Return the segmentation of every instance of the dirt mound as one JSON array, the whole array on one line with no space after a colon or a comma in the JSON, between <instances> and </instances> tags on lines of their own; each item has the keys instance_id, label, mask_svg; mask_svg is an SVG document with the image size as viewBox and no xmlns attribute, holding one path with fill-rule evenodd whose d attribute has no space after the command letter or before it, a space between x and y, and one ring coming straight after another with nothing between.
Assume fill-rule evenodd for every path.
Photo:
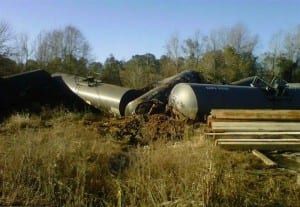
<instances>
[{"instance_id":1,"label":"dirt mound","mask_svg":"<svg viewBox=\"0 0 300 207\"><path fill-rule=\"evenodd\" d=\"M179 140L183 138L184 131L184 127L185 123L183 121L177 120L164 114L155 114L153 115L141 115L128 117L118 118L113 118L105 120L101 122L95 123L100 134L105 137L111 137L115 139L125 141L129 144L135 145L138 144L144 145L149 143L149 141L154 141L159 139L168 141L169 140Z\"/></svg>"}]
</instances>

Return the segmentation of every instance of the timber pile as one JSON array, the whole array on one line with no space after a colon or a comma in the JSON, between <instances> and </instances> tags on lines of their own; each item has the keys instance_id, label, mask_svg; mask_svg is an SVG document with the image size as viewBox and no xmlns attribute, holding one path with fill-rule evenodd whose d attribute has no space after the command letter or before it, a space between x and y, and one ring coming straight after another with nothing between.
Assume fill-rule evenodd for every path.
<instances>
[{"instance_id":1,"label":"timber pile","mask_svg":"<svg viewBox=\"0 0 300 207\"><path fill-rule=\"evenodd\" d=\"M254 150L271 151L275 150L286 151L300 151L300 110L225 110L217 109L211 111L211 114L208 118L206 137L215 140L216 145L219 145L227 149L250 150Z\"/></svg>"}]
</instances>

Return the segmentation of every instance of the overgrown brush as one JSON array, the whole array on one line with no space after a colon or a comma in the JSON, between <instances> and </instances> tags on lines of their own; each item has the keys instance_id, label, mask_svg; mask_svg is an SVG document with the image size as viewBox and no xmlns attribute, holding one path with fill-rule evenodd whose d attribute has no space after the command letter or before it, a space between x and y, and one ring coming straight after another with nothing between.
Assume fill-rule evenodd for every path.
<instances>
[{"instance_id":1,"label":"overgrown brush","mask_svg":"<svg viewBox=\"0 0 300 207\"><path fill-rule=\"evenodd\" d=\"M26 116L20 119L21 114L13 115L2 127L3 131L0 137L0 143L1 154L0 163L1 167L0 176L1 187L0 192L0 205L26 205L75 206L102 206L109 201L116 197L110 194L115 191L115 185L111 171L111 159L120 154L120 146L109 141L102 139L95 129L83 126L77 119L78 115L67 113L50 121L51 123L50 127L43 127L37 128L29 124L25 127L14 120L26 120L19 123L27 123L29 118ZM31 117L30 122L35 123L39 117Z\"/></svg>"},{"instance_id":2,"label":"overgrown brush","mask_svg":"<svg viewBox=\"0 0 300 207\"><path fill-rule=\"evenodd\" d=\"M146 145L128 145L118 139L104 137L99 132L98 125L87 124L86 120L100 120L93 116L70 112L62 109L55 111L46 111L39 115L22 114L15 114L1 124L0 133L0 205L66 206L298 206L300 202L300 189L295 183L294 175L270 169L265 169L261 162L246 152L227 152L215 147L209 142L203 140L199 137L186 137L182 140L153 140ZM194 135L189 130L181 131L187 136Z\"/></svg>"},{"instance_id":3,"label":"overgrown brush","mask_svg":"<svg viewBox=\"0 0 300 207\"><path fill-rule=\"evenodd\" d=\"M300 202L300 188L295 183L296 176L285 172L278 172L272 169L266 169L262 163L250 154L246 152L227 152L214 146L208 142L190 144L185 141L178 146L173 144L160 146L156 144L148 148L140 148L136 149L136 159L132 160L132 166L122 178L122 187L123 201L126 205L133 206L299 206Z\"/></svg>"}]
</instances>

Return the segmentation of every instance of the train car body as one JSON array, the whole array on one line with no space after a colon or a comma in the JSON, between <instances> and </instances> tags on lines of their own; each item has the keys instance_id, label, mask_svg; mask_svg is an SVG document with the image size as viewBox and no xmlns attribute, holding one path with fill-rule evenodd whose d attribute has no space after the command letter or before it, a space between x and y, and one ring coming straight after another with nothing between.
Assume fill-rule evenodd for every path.
<instances>
[{"instance_id":1,"label":"train car body","mask_svg":"<svg viewBox=\"0 0 300 207\"><path fill-rule=\"evenodd\" d=\"M172 90L169 99L169 105L175 112L193 120L204 120L211 110L212 109L300 109L300 87L289 87L288 84L283 85L279 85L275 88L259 80L256 84L251 84L251 86L229 85L202 84L188 83L181 83L176 85Z\"/></svg>"},{"instance_id":2,"label":"train car body","mask_svg":"<svg viewBox=\"0 0 300 207\"><path fill-rule=\"evenodd\" d=\"M154 88L153 88L141 96L130 102L127 106L125 111L125 115L127 116L135 114L145 114L150 113L165 112L165 106L167 105L170 93L172 89L176 84L181 83L198 83L203 82L203 78L200 73L191 70L187 70L180 73L162 80L156 83Z\"/></svg>"},{"instance_id":3,"label":"train car body","mask_svg":"<svg viewBox=\"0 0 300 207\"><path fill-rule=\"evenodd\" d=\"M51 75L43 70L37 70L0 78L0 108L3 113L8 108L30 105L35 102L48 103L59 100L64 104L80 102L80 106L88 104L103 111L120 116L138 114L164 113L167 106L172 109L175 113L180 114L189 119L196 120L204 120L206 116L210 113L211 109L300 109L300 83L289 83L275 78L270 84L256 76L240 80L227 85L211 84L204 84L205 80L200 73L190 70L185 71L155 83L143 90L137 90L104 83L91 77L84 78L73 75L58 73Z\"/></svg>"},{"instance_id":4,"label":"train car body","mask_svg":"<svg viewBox=\"0 0 300 207\"><path fill-rule=\"evenodd\" d=\"M51 76L60 84L60 89L66 91L71 90L68 92L74 93L88 104L93 106L97 108L112 114L124 116L125 112L125 108L129 102L135 99L143 93L141 91L122 87L104 83L101 82L92 78L85 78L72 75L64 74L60 73L56 73Z\"/></svg>"},{"instance_id":5,"label":"train car body","mask_svg":"<svg viewBox=\"0 0 300 207\"><path fill-rule=\"evenodd\" d=\"M36 70L3 77L0 80L0 107L2 110L13 107L17 105L23 105L30 102L39 102L43 100L47 99L46 95L52 85L52 79L50 75L46 71L42 70Z\"/></svg>"}]
</instances>

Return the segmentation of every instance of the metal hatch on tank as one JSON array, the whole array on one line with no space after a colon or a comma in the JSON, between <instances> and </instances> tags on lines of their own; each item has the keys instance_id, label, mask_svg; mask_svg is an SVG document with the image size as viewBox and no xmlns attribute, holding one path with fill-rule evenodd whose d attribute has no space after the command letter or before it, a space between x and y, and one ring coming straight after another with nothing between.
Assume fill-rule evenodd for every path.
<instances>
[{"instance_id":1,"label":"metal hatch on tank","mask_svg":"<svg viewBox=\"0 0 300 207\"><path fill-rule=\"evenodd\" d=\"M142 94L142 92L138 90L131 89L109 84L103 83L91 77L85 78L61 73L52 74L54 78L61 83L59 84L64 84L74 93L82 99L88 104L94 106L94 107L113 114L123 116L125 112L125 108L128 103Z\"/></svg>"},{"instance_id":2,"label":"metal hatch on tank","mask_svg":"<svg viewBox=\"0 0 300 207\"><path fill-rule=\"evenodd\" d=\"M271 85L256 77L251 84L251 86L227 85L204 84L184 83L177 84L172 90L169 99L169 105L174 112L182 115L187 118L194 120L204 120L206 116L210 113L211 109L300 109L300 88L292 87L294 88L289 88L288 84Z\"/></svg>"}]
</instances>

